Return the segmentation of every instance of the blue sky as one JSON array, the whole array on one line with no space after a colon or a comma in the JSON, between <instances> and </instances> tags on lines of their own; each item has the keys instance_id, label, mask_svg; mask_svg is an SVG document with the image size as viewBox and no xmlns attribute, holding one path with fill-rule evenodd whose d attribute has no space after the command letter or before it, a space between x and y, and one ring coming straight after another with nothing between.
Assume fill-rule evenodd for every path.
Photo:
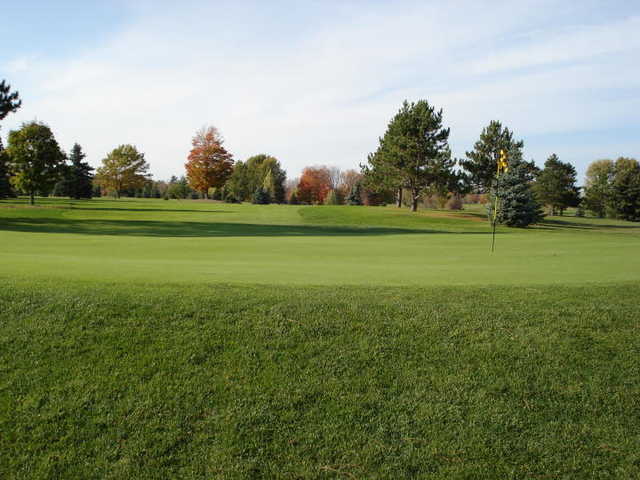
<instances>
[{"instance_id":1,"label":"blue sky","mask_svg":"<svg viewBox=\"0 0 640 480\"><path fill-rule=\"evenodd\" d=\"M640 156L640 2L575 2L527 1L391 2L373 1L171 2L149 1L124 2L41 1L4 4L0 41L0 78L7 79L23 98L23 109L3 121L2 137L22 122L35 119L49 123L64 149L79 141L94 166L117 144L133 143L146 153L156 179L182 173L192 134L204 124L213 124L222 132L229 150L240 160L258 152L276 155L293 177L306 165L327 164L352 169L365 160L403 100L425 99L444 110L445 123L451 127L451 147L458 158L471 149L482 128L492 119L499 119L525 141L525 156L541 165L552 152L575 165L581 175L590 161L604 157Z\"/></svg>"}]
</instances>

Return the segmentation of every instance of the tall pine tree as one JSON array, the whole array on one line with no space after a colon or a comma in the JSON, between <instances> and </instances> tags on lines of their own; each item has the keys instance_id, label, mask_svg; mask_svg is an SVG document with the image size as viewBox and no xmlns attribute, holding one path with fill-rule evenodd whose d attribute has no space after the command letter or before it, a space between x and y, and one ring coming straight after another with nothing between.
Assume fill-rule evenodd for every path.
<instances>
[{"instance_id":1,"label":"tall pine tree","mask_svg":"<svg viewBox=\"0 0 640 480\"><path fill-rule=\"evenodd\" d=\"M3 120L9 113L14 112L20 107L22 102L19 98L19 95L17 91L11 92L11 88L9 84L8 85L4 79L0 83L0 120Z\"/></svg>"},{"instance_id":2,"label":"tall pine tree","mask_svg":"<svg viewBox=\"0 0 640 480\"><path fill-rule=\"evenodd\" d=\"M537 177L534 190L540 202L549 207L552 215L559 213L561 216L567 207L573 207L577 206L580 200L579 195L579 190L576 184L576 169L569 163L561 162L556 154L552 154L546 161L543 169Z\"/></svg>"},{"instance_id":3,"label":"tall pine tree","mask_svg":"<svg viewBox=\"0 0 640 480\"><path fill-rule=\"evenodd\" d=\"M506 127L503 127L502 123L494 120L486 127L482 130L479 140L475 143L473 151L466 152L467 159L461 162L462 167L469 172L469 180L471 188L478 193L487 193L490 189L495 176L499 152L502 150L506 152L512 152L520 157L524 144L522 140L518 141L514 140L513 132Z\"/></svg>"},{"instance_id":4,"label":"tall pine tree","mask_svg":"<svg viewBox=\"0 0 640 480\"><path fill-rule=\"evenodd\" d=\"M11 92L11 87L4 79L0 83L0 120L3 120L9 113L14 112L22 105L17 91ZM0 199L15 196L15 193L12 188L10 178L9 158L2 143L2 139L0 137Z\"/></svg>"},{"instance_id":5,"label":"tall pine tree","mask_svg":"<svg viewBox=\"0 0 640 480\"><path fill-rule=\"evenodd\" d=\"M86 156L83 152L81 146L75 143L68 158L71 163L63 168L63 178L55 187L56 194L69 197L75 199L92 198L93 192L93 168L87 163L83 161Z\"/></svg>"},{"instance_id":6,"label":"tall pine tree","mask_svg":"<svg viewBox=\"0 0 640 480\"><path fill-rule=\"evenodd\" d=\"M363 168L365 174L374 184L379 182L382 187L392 186L399 192L402 187L407 188L411 196L411 210L416 212L419 199L426 190L442 184L450 184L455 161L451 159L448 143L449 128L443 128L443 117L442 108L438 111L425 100L421 100L416 103L404 102L401 108L391 121L384 136L380 140L380 146L376 153L369 156L369 165Z\"/></svg>"}]
</instances>

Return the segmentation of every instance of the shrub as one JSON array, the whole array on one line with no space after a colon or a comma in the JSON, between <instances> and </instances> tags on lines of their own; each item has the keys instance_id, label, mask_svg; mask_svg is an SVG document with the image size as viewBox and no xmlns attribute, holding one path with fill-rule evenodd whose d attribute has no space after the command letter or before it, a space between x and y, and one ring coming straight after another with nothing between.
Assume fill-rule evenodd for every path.
<instances>
[{"instance_id":1,"label":"shrub","mask_svg":"<svg viewBox=\"0 0 640 480\"><path fill-rule=\"evenodd\" d=\"M450 210L462 210L463 208L463 200L461 196L456 194L455 194L447 201L446 208Z\"/></svg>"},{"instance_id":2,"label":"shrub","mask_svg":"<svg viewBox=\"0 0 640 480\"><path fill-rule=\"evenodd\" d=\"M259 187L255 192L253 196L252 203L255 204L270 204L271 200L270 195L268 191L262 187Z\"/></svg>"},{"instance_id":3,"label":"shrub","mask_svg":"<svg viewBox=\"0 0 640 480\"><path fill-rule=\"evenodd\" d=\"M362 198L362 190L361 181L357 181L353 186L347 198L347 203L350 205L354 205L359 206L363 205Z\"/></svg>"},{"instance_id":4,"label":"shrub","mask_svg":"<svg viewBox=\"0 0 640 480\"><path fill-rule=\"evenodd\" d=\"M225 192L225 194L223 200L226 203L230 203L234 204L241 203L240 199L237 198L233 192L229 191L230 192Z\"/></svg>"}]
</instances>

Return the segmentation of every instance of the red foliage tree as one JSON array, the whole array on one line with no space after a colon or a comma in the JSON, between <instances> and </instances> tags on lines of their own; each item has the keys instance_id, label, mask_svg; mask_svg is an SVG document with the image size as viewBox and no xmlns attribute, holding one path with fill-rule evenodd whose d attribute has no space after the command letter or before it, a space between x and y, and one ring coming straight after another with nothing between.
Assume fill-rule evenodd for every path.
<instances>
[{"instance_id":1,"label":"red foliage tree","mask_svg":"<svg viewBox=\"0 0 640 480\"><path fill-rule=\"evenodd\" d=\"M223 139L215 127L212 126L200 129L192 139L192 148L189 154L187 163L185 165L188 183L193 189L202 193L206 199L209 188L216 187L222 187L232 173L234 161L232 156L223 146Z\"/></svg>"},{"instance_id":2,"label":"red foliage tree","mask_svg":"<svg viewBox=\"0 0 640 480\"><path fill-rule=\"evenodd\" d=\"M332 186L332 180L330 172L328 168L324 166L318 167L308 167L304 169L300 178L297 189L297 197L300 202L312 204L317 203L323 203Z\"/></svg>"}]
</instances>

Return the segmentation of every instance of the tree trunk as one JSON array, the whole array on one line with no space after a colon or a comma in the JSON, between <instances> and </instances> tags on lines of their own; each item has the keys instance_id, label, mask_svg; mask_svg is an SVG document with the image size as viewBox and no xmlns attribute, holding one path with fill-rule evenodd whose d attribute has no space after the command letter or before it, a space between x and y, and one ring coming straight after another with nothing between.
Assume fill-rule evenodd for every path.
<instances>
[{"instance_id":1,"label":"tree trunk","mask_svg":"<svg viewBox=\"0 0 640 480\"><path fill-rule=\"evenodd\" d=\"M412 196L411 212L416 212L418 207L418 201L419 197L414 193Z\"/></svg>"},{"instance_id":2,"label":"tree trunk","mask_svg":"<svg viewBox=\"0 0 640 480\"><path fill-rule=\"evenodd\" d=\"M32 190L30 193L30 205L34 205L35 204L34 193Z\"/></svg>"},{"instance_id":3,"label":"tree trunk","mask_svg":"<svg viewBox=\"0 0 640 480\"><path fill-rule=\"evenodd\" d=\"M403 188L401 187L398 188L397 197L397 208L401 208L402 206Z\"/></svg>"}]
</instances>

